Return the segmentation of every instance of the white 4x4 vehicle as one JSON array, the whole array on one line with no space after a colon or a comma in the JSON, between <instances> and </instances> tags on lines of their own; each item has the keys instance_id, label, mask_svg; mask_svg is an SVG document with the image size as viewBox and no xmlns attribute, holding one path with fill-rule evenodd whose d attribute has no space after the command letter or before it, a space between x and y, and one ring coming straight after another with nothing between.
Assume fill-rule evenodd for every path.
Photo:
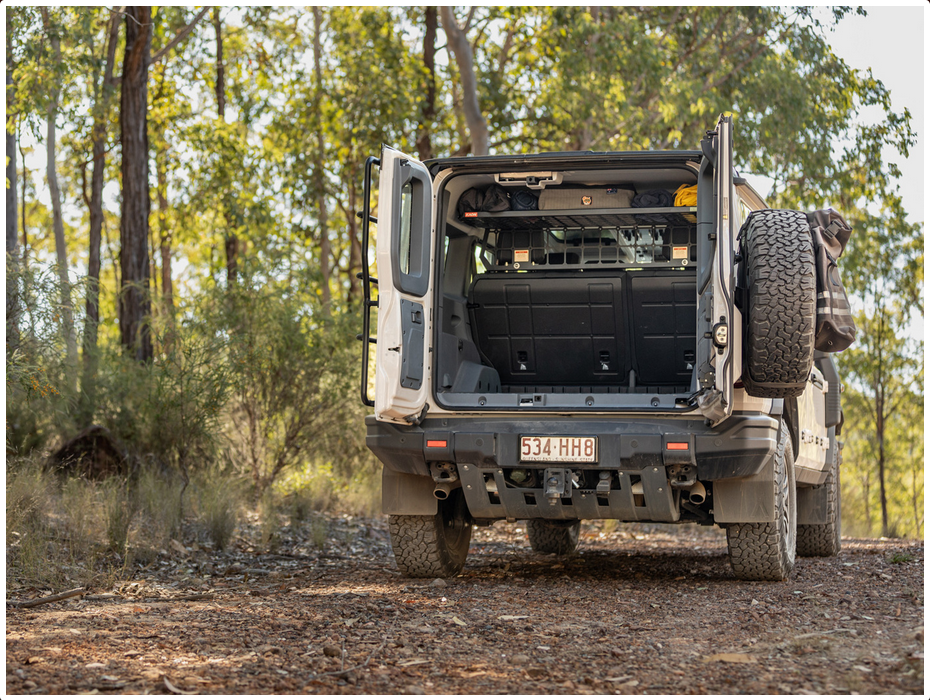
<instances>
[{"instance_id":1,"label":"white 4x4 vehicle","mask_svg":"<svg viewBox=\"0 0 930 700\"><path fill-rule=\"evenodd\" d=\"M661 523L692 522L725 526L732 568L741 579L783 580L794 567L795 555L833 556L840 548L839 479L840 384L833 360L814 349L816 286L811 233L805 213L766 209L763 199L733 170L731 120L723 116L694 152L567 153L437 159L424 164L386 146L366 167L363 237L365 308L362 400L375 409L367 419L367 445L383 463L383 511L389 515L393 549L400 571L415 577L447 577L462 570L474 525L525 518L534 551L563 554L575 551L582 518ZM372 166L380 166L377 266L380 283L369 275L367 255ZM374 402L368 399L369 307L378 308ZM690 186L693 200L672 201L670 193ZM378 300L370 300L371 284L379 284Z\"/></svg>"}]
</instances>

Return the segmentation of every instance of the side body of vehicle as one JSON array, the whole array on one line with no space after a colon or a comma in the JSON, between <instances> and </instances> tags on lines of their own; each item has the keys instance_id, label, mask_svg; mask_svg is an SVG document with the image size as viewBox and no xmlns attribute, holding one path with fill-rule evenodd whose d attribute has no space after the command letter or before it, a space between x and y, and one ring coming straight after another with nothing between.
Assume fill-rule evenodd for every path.
<instances>
[{"instance_id":1,"label":"side body of vehicle","mask_svg":"<svg viewBox=\"0 0 930 700\"><path fill-rule=\"evenodd\" d=\"M380 165L376 282L363 260L366 307L378 307L377 339L369 338L369 315L365 313L362 400L375 408L367 420L367 445L383 463L383 511L389 514L393 548L400 570L411 576L449 576L462 569L473 525L525 518L534 550L564 554L575 550L581 519L717 524L727 529L731 565L741 578L782 580L792 571L795 555L834 555L839 547L840 381L831 356L814 351L815 282L809 232L803 213L766 209L763 199L732 168L731 120L723 116L696 151L552 154L441 159L424 164L387 147L366 168L363 251L366 256L372 166ZM538 208L518 211L462 211L465 195L494 186L539 197ZM691 206L630 207L630 195L697 185L696 202ZM376 340L374 402L368 398L368 347ZM378 301L370 301L371 284L378 284Z\"/></svg>"}]
</instances>

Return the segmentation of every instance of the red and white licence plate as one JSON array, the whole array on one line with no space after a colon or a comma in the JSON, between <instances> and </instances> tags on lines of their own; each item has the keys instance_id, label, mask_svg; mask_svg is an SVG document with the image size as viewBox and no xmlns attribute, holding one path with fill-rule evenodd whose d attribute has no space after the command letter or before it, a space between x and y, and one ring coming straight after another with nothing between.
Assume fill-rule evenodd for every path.
<instances>
[{"instance_id":1,"label":"red and white licence plate","mask_svg":"<svg viewBox=\"0 0 930 700\"><path fill-rule=\"evenodd\" d=\"M545 462L583 462L597 463L597 437L547 437L521 436L520 443L520 461Z\"/></svg>"}]
</instances>

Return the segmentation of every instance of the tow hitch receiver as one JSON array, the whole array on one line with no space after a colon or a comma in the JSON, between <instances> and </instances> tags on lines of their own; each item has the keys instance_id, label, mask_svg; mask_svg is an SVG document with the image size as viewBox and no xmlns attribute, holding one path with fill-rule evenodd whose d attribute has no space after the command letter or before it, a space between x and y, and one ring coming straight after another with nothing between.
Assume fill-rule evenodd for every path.
<instances>
[{"instance_id":1,"label":"tow hitch receiver","mask_svg":"<svg viewBox=\"0 0 930 700\"><path fill-rule=\"evenodd\" d=\"M571 498L572 487L578 488L580 485L578 478L571 469L547 468L544 474L544 494L551 505L555 505L560 498Z\"/></svg>"}]
</instances>

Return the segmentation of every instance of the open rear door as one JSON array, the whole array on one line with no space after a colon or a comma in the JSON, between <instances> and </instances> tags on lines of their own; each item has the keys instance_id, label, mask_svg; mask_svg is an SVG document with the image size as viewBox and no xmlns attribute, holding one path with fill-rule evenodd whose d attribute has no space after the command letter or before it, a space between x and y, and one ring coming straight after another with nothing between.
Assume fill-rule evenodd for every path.
<instances>
[{"instance_id":1,"label":"open rear door","mask_svg":"<svg viewBox=\"0 0 930 700\"><path fill-rule=\"evenodd\" d=\"M713 426L731 416L735 381L733 344L739 341L740 328L734 326L734 299L735 277L734 246L737 201L733 187L732 120L731 116L721 115L713 132L709 132L702 142L703 159L699 199L699 237L707 237L699 242L698 359L700 392L697 399L701 411Z\"/></svg>"},{"instance_id":2,"label":"open rear door","mask_svg":"<svg viewBox=\"0 0 930 700\"><path fill-rule=\"evenodd\" d=\"M383 147L380 166L377 256L379 283L375 389L375 416L379 420L401 423L417 423L427 410L432 312L431 296L432 222L433 194L430 174L422 163L389 147Z\"/></svg>"}]
</instances>

